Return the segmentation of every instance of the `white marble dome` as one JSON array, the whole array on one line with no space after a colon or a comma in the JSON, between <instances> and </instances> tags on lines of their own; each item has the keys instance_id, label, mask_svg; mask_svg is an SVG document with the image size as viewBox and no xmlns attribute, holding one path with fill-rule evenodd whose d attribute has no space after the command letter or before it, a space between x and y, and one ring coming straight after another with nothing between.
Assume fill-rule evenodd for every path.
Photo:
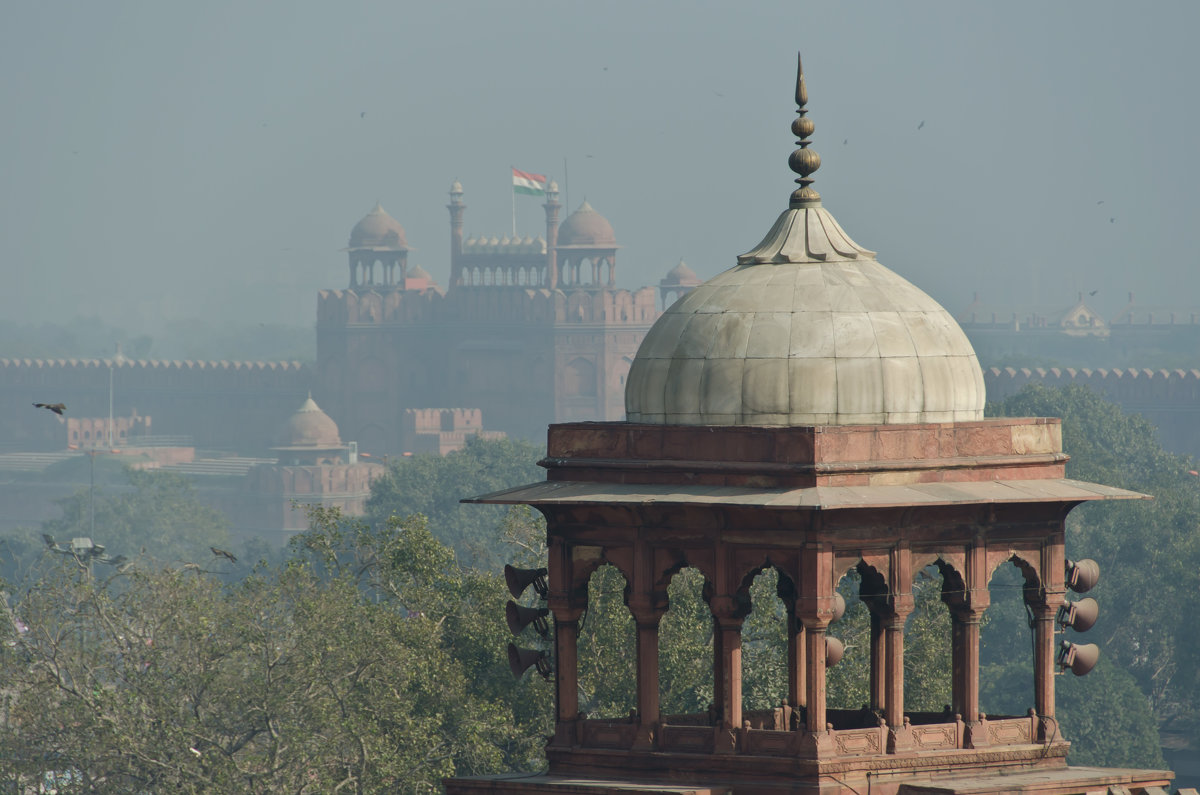
<instances>
[{"instance_id":1,"label":"white marble dome","mask_svg":"<svg viewBox=\"0 0 1200 795\"><path fill-rule=\"evenodd\" d=\"M628 422L692 425L832 425L946 422L982 419L985 396L982 372L971 344L951 315L927 294L878 262L874 253L856 245L818 201L800 201L784 212L759 246L738 258L737 265L691 291L663 314L642 342L628 377L625 398Z\"/></svg>"}]
</instances>

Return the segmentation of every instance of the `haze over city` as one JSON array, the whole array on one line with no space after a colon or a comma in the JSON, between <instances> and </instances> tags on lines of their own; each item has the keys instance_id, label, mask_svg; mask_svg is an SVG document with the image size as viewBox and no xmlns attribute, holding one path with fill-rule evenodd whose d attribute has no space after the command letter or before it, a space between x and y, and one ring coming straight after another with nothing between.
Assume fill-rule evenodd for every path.
<instances>
[{"instance_id":1,"label":"haze over city","mask_svg":"<svg viewBox=\"0 0 1200 795\"><path fill-rule=\"evenodd\" d=\"M407 229L411 258L445 285L449 264L445 191L456 177L465 185L466 234L504 235L511 227L509 166L549 175L561 184L566 213L586 199L611 221L621 245L619 280L626 288L654 283L682 257L706 279L758 242L790 192L791 59L803 49L821 167L815 184L850 235L957 314L978 290L996 304L1067 304L1082 290L1104 311L1116 311L1132 289L1144 303L1196 304L1194 193L1200 166L1190 139L1197 121L1190 50L1200 8L1180 1L1131 8L1127 3L886 4L548 3L364 4L276 3L7 5L0 29L4 133L0 154L0 251L11 285L0 298L0 314L18 324L87 315L149 334L183 317L309 325L317 288L345 286L344 246L350 227L378 201ZM517 232L536 235L545 228L538 200L517 198Z\"/></svg>"}]
</instances>

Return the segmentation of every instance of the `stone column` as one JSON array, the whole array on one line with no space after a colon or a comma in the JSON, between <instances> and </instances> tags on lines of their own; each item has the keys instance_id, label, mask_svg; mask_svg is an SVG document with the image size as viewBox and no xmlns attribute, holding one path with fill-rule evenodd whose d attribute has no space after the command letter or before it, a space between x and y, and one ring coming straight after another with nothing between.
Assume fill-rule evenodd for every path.
<instances>
[{"instance_id":1,"label":"stone column","mask_svg":"<svg viewBox=\"0 0 1200 795\"><path fill-rule=\"evenodd\" d=\"M1034 685L1035 707L1043 732L1049 727L1056 726L1055 711L1055 684L1054 680L1055 648L1054 621L1058 606L1051 606L1043 602L1031 605L1034 619ZM1041 737L1038 741L1047 742L1052 737Z\"/></svg>"},{"instance_id":2,"label":"stone column","mask_svg":"<svg viewBox=\"0 0 1200 795\"><path fill-rule=\"evenodd\" d=\"M806 700L806 728L812 735L826 732L826 672L825 659L826 651L825 636L829 621L820 617L804 617L806 662L805 680Z\"/></svg>"},{"instance_id":3,"label":"stone column","mask_svg":"<svg viewBox=\"0 0 1200 795\"><path fill-rule=\"evenodd\" d=\"M904 709L904 629L906 620L912 608L892 611L883 621L886 651L886 673L887 685L884 703L885 715L889 725L894 729L903 725Z\"/></svg>"},{"instance_id":4,"label":"stone column","mask_svg":"<svg viewBox=\"0 0 1200 795\"><path fill-rule=\"evenodd\" d=\"M883 618L875 608L869 608L870 618L870 705L872 709L882 711L884 707L887 690L886 649L886 640L884 629Z\"/></svg>"},{"instance_id":5,"label":"stone column","mask_svg":"<svg viewBox=\"0 0 1200 795\"><path fill-rule=\"evenodd\" d=\"M808 752L819 751L828 745L826 709L826 631L833 618L834 608L833 548L828 543L814 543L805 546L800 555L797 581L799 594L796 604L796 613L804 628L805 727L807 731L805 743Z\"/></svg>"},{"instance_id":6,"label":"stone column","mask_svg":"<svg viewBox=\"0 0 1200 795\"><path fill-rule=\"evenodd\" d=\"M581 598L576 598L574 583L574 566L570 546L552 532L554 526L550 526L548 549L548 585L547 604L554 616L556 724L551 744L562 748L577 745L577 728L579 717L578 692L578 623L586 604L586 589L582 590Z\"/></svg>"},{"instance_id":7,"label":"stone column","mask_svg":"<svg viewBox=\"0 0 1200 795\"><path fill-rule=\"evenodd\" d=\"M787 606L788 658L788 702L790 706L797 709L807 705L807 677L806 633L802 622L798 621L793 603Z\"/></svg>"},{"instance_id":8,"label":"stone column","mask_svg":"<svg viewBox=\"0 0 1200 795\"><path fill-rule=\"evenodd\" d=\"M904 719L904 630L906 621L915 606L912 591L912 567L911 550L903 543L890 551L887 606L883 619L885 642L886 693L884 700L885 715L889 728L889 752L895 752L911 747L910 733Z\"/></svg>"},{"instance_id":9,"label":"stone column","mask_svg":"<svg viewBox=\"0 0 1200 795\"><path fill-rule=\"evenodd\" d=\"M952 632L952 706L955 713L960 715L966 729L965 748L980 748L988 745L989 741L980 722L979 701L979 654L980 632L983 608L961 604L951 606Z\"/></svg>"},{"instance_id":10,"label":"stone column","mask_svg":"<svg viewBox=\"0 0 1200 795\"><path fill-rule=\"evenodd\" d=\"M636 670L638 730L634 748L651 749L655 747L660 717L659 646L659 623L666 610L666 604L657 604L654 591L655 581L654 552L644 538L638 538L633 545L633 574L626 602L636 624Z\"/></svg>"},{"instance_id":11,"label":"stone column","mask_svg":"<svg viewBox=\"0 0 1200 795\"><path fill-rule=\"evenodd\" d=\"M567 748L576 744L576 728L579 717L578 696L578 669L577 664L578 622L583 609L552 600L550 606L554 614L556 719L555 732L550 744Z\"/></svg>"},{"instance_id":12,"label":"stone column","mask_svg":"<svg viewBox=\"0 0 1200 795\"><path fill-rule=\"evenodd\" d=\"M644 728L655 730L660 720L659 647L658 628L662 613L656 612L647 615L635 615L637 630L637 701L640 723Z\"/></svg>"},{"instance_id":13,"label":"stone column","mask_svg":"<svg viewBox=\"0 0 1200 795\"><path fill-rule=\"evenodd\" d=\"M714 619L714 674L715 706L723 727L728 730L739 730L742 723L742 680L741 629L746 612L737 596L713 596L709 603Z\"/></svg>"},{"instance_id":14,"label":"stone column","mask_svg":"<svg viewBox=\"0 0 1200 795\"><path fill-rule=\"evenodd\" d=\"M979 696L980 632L983 610L970 610L963 612L960 622L962 672L960 688L962 703L958 710L966 723L973 723L979 720Z\"/></svg>"}]
</instances>

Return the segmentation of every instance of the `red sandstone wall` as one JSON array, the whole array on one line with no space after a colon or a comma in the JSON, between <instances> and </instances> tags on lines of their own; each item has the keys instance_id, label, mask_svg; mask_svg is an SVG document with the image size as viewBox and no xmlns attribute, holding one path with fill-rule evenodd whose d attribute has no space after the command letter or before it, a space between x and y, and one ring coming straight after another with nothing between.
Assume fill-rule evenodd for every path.
<instances>
[{"instance_id":1,"label":"red sandstone wall","mask_svg":"<svg viewBox=\"0 0 1200 795\"><path fill-rule=\"evenodd\" d=\"M1037 383L1052 387L1079 384L1087 386L1117 403L1126 411L1140 413L1157 427L1161 443L1168 449L1178 453L1200 457L1200 370L1096 369L1051 368L988 368L984 373L988 400L999 400L1018 392L1027 384Z\"/></svg>"},{"instance_id":2,"label":"red sandstone wall","mask_svg":"<svg viewBox=\"0 0 1200 795\"><path fill-rule=\"evenodd\" d=\"M298 362L227 362L138 360L113 364L114 414L121 416L137 413L152 417L155 434L191 436L198 448L260 453L274 443L274 435L303 399L313 380L313 370ZM70 417L108 417L110 360L93 359L23 360L0 359L0 398L13 407L38 402L64 402ZM30 414L11 412L0 418L0 445L14 449L56 449L56 434L45 432L49 424Z\"/></svg>"}]
</instances>

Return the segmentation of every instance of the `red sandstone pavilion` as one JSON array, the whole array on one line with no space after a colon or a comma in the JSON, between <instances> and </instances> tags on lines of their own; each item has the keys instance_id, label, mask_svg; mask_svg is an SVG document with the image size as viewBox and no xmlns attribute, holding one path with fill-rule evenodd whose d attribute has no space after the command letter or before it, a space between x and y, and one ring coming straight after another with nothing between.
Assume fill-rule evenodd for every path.
<instances>
[{"instance_id":1,"label":"red sandstone pavilion","mask_svg":"<svg viewBox=\"0 0 1200 795\"><path fill-rule=\"evenodd\" d=\"M1172 776L1168 771L1071 767L1055 712L1055 667L1069 667L1082 648L1056 639L1056 618L1070 586L1086 591L1087 567L1066 560L1064 522L1071 509L1083 502L1142 497L1119 489L1066 479L1059 419L983 419L983 377L972 347L952 317L929 296L885 267L847 236L810 186L820 159L810 146L803 71L796 82L798 148L789 161L800 186L763 241L728 270L682 297L653 325L633 361L625 393L627 422L553 424L549 431L546 481L480 497L473 502L534 505L548 520L548 601L552 613L556 712L546 774L447 780L447 793L694 793L708 795L787 793L891 794L942 793L1165 793ZM576 639L592 572L605 563L618 567L628 583L627 605L636 623L637 706L627 719L594 719L579 712ZM686 566L703 572L714 629L712 707L704 714L663 715L659 700L659 629L672 576ZM1033 616L1032 703L1027 715L984 715L979 708L979 634L994 571L1014 564L1024 577L1024 599ZM939 568L952 621L952 688L949 711L924 714L906 709L904 691L905 620L913 609L912 578L929 565ZM787 701L774 710L745 711L742 704L741 626L750 609L749 583L767 567L777 569L788 629ZM860 597L871 611L869 709L833 710L826 706L827 630L838 615L837 583L854 568L861 576Z\"/></svg>"}]
</instances>

